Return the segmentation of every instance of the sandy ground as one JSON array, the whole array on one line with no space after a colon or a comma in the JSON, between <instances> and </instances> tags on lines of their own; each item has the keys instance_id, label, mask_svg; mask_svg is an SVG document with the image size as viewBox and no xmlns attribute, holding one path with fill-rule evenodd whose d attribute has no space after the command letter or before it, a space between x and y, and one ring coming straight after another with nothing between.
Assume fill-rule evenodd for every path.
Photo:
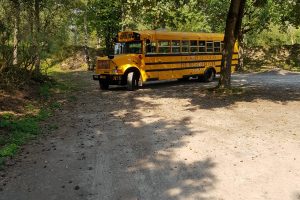
<instances>
[{"instance_id":1,"label":"sandy ground","mask_svg":"<svg viewBox=\"0 0 300 200\"><path fill-rule=\"evenodd\" d=\"M75 200L79 199L98 200L163 200L167 199L182 200L198 199L213 200L300 200L300 75L279 71L260 74L237 74L233 76L234 85L241 85L247 88L244 93L227 96L212 93L202 90L208 87L213 87L217 82L207 84L194 82L173 82L150 84L135 92L128 92L124 88L114 87L108 91L99 91L97 82L91 81L91 73L83 72L76 72L69 76L78 84L78 90L74 92L77 101L64 105L47 123L57 125L58 129L46 136L25 146L22 152L15 160L15 164L9 167L0 175L0 200Z\"/></svg>"}]
</instances>

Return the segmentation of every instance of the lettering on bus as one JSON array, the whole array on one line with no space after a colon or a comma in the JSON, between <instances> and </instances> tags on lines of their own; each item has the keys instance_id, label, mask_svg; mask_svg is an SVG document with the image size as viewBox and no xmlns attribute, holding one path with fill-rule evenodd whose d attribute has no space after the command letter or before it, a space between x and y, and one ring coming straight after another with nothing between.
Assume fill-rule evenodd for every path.
<instances>
[{"instance_id":1,"label":"lettering on bus","mask_svg":"<svg viewBox=\"0 0 300 200\"><path fill-rule=\"evenodd\" d=\"M119 37L121 39L119 40L124 40L133 39L133 33L131 32L124 32L122 33L121 33Z\"/></svg>"}]
</instances>

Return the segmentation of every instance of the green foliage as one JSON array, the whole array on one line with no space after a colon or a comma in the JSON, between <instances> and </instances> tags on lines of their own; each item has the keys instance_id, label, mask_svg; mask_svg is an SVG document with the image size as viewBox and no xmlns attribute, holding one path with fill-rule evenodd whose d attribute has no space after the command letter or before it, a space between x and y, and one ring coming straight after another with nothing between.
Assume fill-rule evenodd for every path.
<instances>
[{"instance_id":1,"label":"green foliage","mask_svg":"<svg viewBox=\"0 0 300 200\"><path fill-rule=\"evenodd\" d=\"M300 29L296 29L295 27L291 26L287 27L287 29L283 30L282 30L281 26L273 24L271 24L269 28L270 29L264 30L258 35L259 34L251 34L246 38L248 47L249 46L261 46L265 48L276 46L289 45L300 44Z\"/></svg>"},{"instance_id":2,"label":"green foliage","mask_svg":"<svg viewBox=\"0 0 300 200\"><path fill-rule=\"evenodd\" d=\"M1 149L0 150L0 158L12 156L16 153L19 147L15 144L8 144L10 145L6 145ZM0 162L0 165L4 163Z\"/></svg>"},{"instance_id":3,"label":"green foliage","mask_svg":"<svg viewBox=\"0 0 300 200\"><path fill-rule=\"evenodd\" d=\"M13 117L8 119L2 116L2 119L0 119L0 128L4 129L9 130L10 134L10 135L5 137L1 135L0 144L0 158L14 155L17 151L20 145L24 144L26 141L30 139L35 137L36 135L40 134L40 129L38 123L40 121L44 119L45 119L45 115L43 111L42 111L36 116L27 116L23 118L19 119L13 118Z\"/></svg>"},{"instance_id":4,"label":"green foliage","mask_svg":"<svg viewBox=\"0 0 300 200\"><path fill-rule=\"evenodd\" d=\"M12 156L17 152L21 145L25 143L29 140L33 139L42 133L40 125L40 122L44 121L49 118L52 114L54 110L61 108L61 103L57 102L53 102L50 98L55 90L67 91L71 88L65 86L61 83L59 84L51 83L46 83L41 85L40 90L41 99L45 104L41 109L31 104L29 104L25 107L28 112L33 113L22 117L17 117L9 113L7 113L0 115L0 163L0 168L2 163L3 163L6 157ZM53 124L49 126L49 130L55 130L59 127ZM36 115L34 111L39 109L39 111Z\"/></svg>"},{"instance_id":5,"label":"green foliage","mask_svg":"<svg viewBox=\"0 0 300 200\"><path fill-rule=\"evenodd\" d=\"M50 88L49 84L44 84L40 86L39 93L42 98L48 99L50 95Z\"/></svg>"},{"instance_id":6,"label":"green foliage","mask_svg":"<svg viewBox=\"0 0 300 200\"><path fill-rule=\"evenodd\" d=\"M198 2L197 0L192 0L187 3L180 1L176 4L172 5L173 7L170 12L169 17L170 18L167 24L171 29L179 31L185 31L208 32L212 29L211 28L203 11L203 10L199 9Z\"/></svg>"},{"instance_id":7,"label":"green foliage","mask_svg":"<svg viewBox=\"0 0 300 200\"><path fill-rule=\"evenodd\" d=\"M10 115L2 115L0 119L0 128L8 131L10 135L0 135L0 159L7 157L12 156L18 151L19 147L29 140L34 138L38 135L41 134L41 130L39 124L42 121L46 120L50 116L52 111L48 109L41 109L37 115L30 115L20 118L16 118ZM57 107L52 107L50 108L54 109Z\"/></svg>"},{"instance_id":8,"label":"green foliage","mask_svg":"<svg viewBox=\"0 0 300 200\"><path fill-rule=\"evenodd\" d=\"M41 74L40 61L46 60L49 57L56 52L59 51L69 44L69 29L70 23L69 19L72 14L72 9L76 4L77 1L69 0L60 1L54 0L44 1L46 0L38 0L34 1L20 0L9 1L1 0L0 5L0 63L2 62L0 69L0 83L4 88L11 85L19 87L32 80L39 81L45 77L38 75ZM14 46L18 47L17 49L17 56L15 59L13 55Z\"/></svg>"},{"instance_id":9,"label":"green foliage","mask_svg":"<svg viewBox=\"0 0 300 200\"><path fill-rule=\"evenodd\" d=\"M98 37L100 37L104 38L105 44L105 46L108 52L111 52L113 48L112 43L113 43L113 39L121 29L121 15L122 17L121 3L117 1L97 0L89 0L87 6L87 14L88 18L87 19L90 25L90 27L96 31Z\"/></svg>"}]
</instances>

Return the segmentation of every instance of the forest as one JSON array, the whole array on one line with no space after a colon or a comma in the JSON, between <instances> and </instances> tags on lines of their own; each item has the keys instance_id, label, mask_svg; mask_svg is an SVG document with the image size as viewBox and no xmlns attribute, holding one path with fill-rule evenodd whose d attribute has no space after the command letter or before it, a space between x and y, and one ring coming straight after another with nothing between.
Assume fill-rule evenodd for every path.
<instances>
[{"instance_id":1,"label":"forest","mask_svg":"<svg viewBox=\"0 0 300 200\"><path fill-rule=\"evenodd\" d=\"M48 70L72 54L76 48L85 52L86 69L92 69L96 54L107 54L112 51L113 39L119 31L130 30L146 30L165 29L173 31L206 32L224 32L227 13L230 5L230 0L118 0L114 1L108 0L0 0L0 7L0 84L2 88L21 86L30 80L43 81ZM238 38L241 49L245 49L251 52L256 48L269 52L276 52L283 47L298 52L297 46L300 42L300 31L299 27L300 21L300 4L299 0L286 1L282 0L249 0L246 4L241 32ZM299 69L299 59L295 58L281 61L279 57L279 62L284 63L280 66L292 69ZM260 67L256 65L256 70Z\"/></svg>"}]
</instances>

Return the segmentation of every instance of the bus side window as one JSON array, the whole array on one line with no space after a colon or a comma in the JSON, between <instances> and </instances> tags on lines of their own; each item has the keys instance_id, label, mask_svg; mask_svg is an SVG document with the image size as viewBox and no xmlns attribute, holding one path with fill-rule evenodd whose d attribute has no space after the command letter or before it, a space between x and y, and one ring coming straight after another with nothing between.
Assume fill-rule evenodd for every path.
<instances>
[{"instance_id":1,"label":"bus side window","mask_svg":"<svg viewBox=\"0 0 300 200\"><path fill-rule=\"evenodd\" d=\"M163 41L158 41L158 53L170 53L171 51L171 44L170 46L171 41L165 40L161 40Z\"/></svg>"},{"instance_id":2,"label":"bus side window","mask_svg":"<svg viewBox=\"0 0 300 200\"><path fill-rule=\"evenodd\" d=\"M190 43L190 52L199 52L198 45L198 41L196 40L191 40Z\"/></svg>"},{"instance_id":3,"label":"bus side window","mask_svg":"<svg viewBox=\"0 0 300 200\"><path fill-rule=\"evenodd\" d=\"M213 46L213 42L212 41L208 41L207 43L206 41L207 52L213 52L214 51Z\"/></svg>"},{"instance_id":4,"label":"bus side window","mask_svg":"<svg viewBox=\"0 0 300 200\"><path fill-rule=\"evenodd\" d=\"M202 53L206 52L206 42L204 41L199 41L199 52L203 52Z\"/></svg>"},{"instance_id":5,"label":"bus side window","mask_svg":"<svg viewBox=\"0 0 300 200\"><path fill-rule=\"evenodd\" d=\"M180 40L173 40L172 43L172 53L180 53Z\"/></svg>"},{"instance_id":6,"label":"bus side window","mask_svg":"<svg viewBox=\"0 0 300 200\"><path fill-rule=\"evenodd\" d=\"M223 51L224 47L224 42L222 40L221 45L221 51Z\"/></svg>"},{"instance_id":7,"label":"bus side window","mask_svg":"<svg viewBox=\"0 0 300 200\"><path fill-rule=\"evenodd\" d=\"M221 52L221 42L214 42L214 52Z\"/></svg>"},{"instance_id":8,"label":"bus side window","mask_svg":"<svg viewBox=\"0 0 300 200\"><path fill-rule=\"evenodd\" d=\"M156 42L152 42L148 41L146 43L146 52L149 53L156 53Z\"/></svg>"},{"instance_id":9,"label":"bus side window","mask_svg":"<svg viewBox=\"0 0 300 200\"><path fill-rule=\"evenodd\" d=\"M187 40L182 40L181 44L182 50L180 51L184 53L189 52L189 41Z\"/></svg>"}]
</instances>

